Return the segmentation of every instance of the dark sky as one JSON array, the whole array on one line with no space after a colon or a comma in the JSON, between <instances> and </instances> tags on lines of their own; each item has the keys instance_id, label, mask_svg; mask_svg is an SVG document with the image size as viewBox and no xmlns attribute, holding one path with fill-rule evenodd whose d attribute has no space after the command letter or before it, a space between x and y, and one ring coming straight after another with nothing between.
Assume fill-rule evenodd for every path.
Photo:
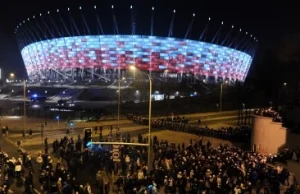
<instances>
[{"instance_id":1,"label":"dark sky","mask_svg":"<svg viewBox=\"0 0 300 194\"><path fill-rule=\"evenodd\" d=\"M180 37L181 30L186 29L191 17L192 13L196 12L196 21L197 25L193 28L193 32L198 33L202 30L201 28L209 16L212 17L212 23L216 26L223 20L225 25L233 25L255 35L259 41L257 55L260 59L264 54L266 49L277 47L276 46L283 36L298 31L300 24L300 12L296 9L299 9L296 1L292 2L286 1L259 1L255 0L251 1L232 1L228 0L224 1L177 0L102 0L92 1L86 0L78 1L74 0L28 1L22 1L6 0L2 0L0 7L0 66L7 76L9 72L16 72L17 76L23 77L25 70L16 39L14 34L14 30L17 24L25 19L41 12L43 13L48 10L53 10L57 8L63 9L67 9L68 6L75 7L82 5L84 10L85 7L91 7L95 4L109 10L112 3L117 7L116 16L121 27L124 17L129 17L130 13L125 11L131 3L140 10L137 16L137 26L142 26L139 24L149 20L147 13L143 13L144 9L155 5L157 12L160 12L161 17L157 16L155 22L160 24L158 28L156 25L156 30L168 34L168 26L163 24L169 24L171 15L174 8L183 16L176 18L176 22L174 28L174 34ZM111 15L107 18L102 14L101 18L104 22L111 22ZM256 69L255 64L251 72L254 76ZM147 16L148 20L140 19ZM145 23L142 25L150 25ZM184 25L179 24L184 23Z\"/></svg>"}]
</instances>

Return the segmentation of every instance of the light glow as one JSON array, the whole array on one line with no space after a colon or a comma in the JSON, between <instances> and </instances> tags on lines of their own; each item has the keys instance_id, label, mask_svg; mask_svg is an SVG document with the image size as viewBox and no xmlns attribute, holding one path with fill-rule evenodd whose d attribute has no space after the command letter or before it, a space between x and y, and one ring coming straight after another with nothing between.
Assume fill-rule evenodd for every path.
<instances>
[{"instance_id":1,"label":"light glow","mask_svg":"<svg viewBox=\"0 0 300 194\"><path fill-rule=\"evenodd\" d=\"M231 48L204 42L172 38L150 36L128 35L118 35L118 38L114 35L91 35L87 36L65 37L42 41L30 44L23 48L21 52L29 78L38 74L41 70L90 67L111 69L115 69L119 67L124 70L130 68L131 70L132 63L138 69L147 71L151 68L153 72L163 72L166 70L171 73L181 72L186 73L192 72L197 75L216 76L244 81L248 70L252 61L252 57L248 54ZM135 45L131 44L134 38ZM197 67L197 71L194 71L195 67ZM168 53L168 55L163 54Z\"/></svg>"}]
</instances>

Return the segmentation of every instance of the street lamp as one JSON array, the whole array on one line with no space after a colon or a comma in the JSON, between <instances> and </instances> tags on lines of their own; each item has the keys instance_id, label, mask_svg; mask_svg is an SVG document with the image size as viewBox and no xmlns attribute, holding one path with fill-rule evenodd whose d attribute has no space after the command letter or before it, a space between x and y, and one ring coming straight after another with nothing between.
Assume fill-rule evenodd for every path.
<instances>
[{"instance_id":1,"label":"street lamp","mask_svg":"<svg viewBox=\"0 0 300 194\"><path fill-rule=\"evenodd\" d=\"M152 106L152 95L151 97L152 91L152 79L149 74L145 73L147 76L149 80L149 108L148 123L149 121L148 126L148 162L147 160L148 164L148 171L152 170L151 169L151 122ZM130 66L130 69L135 71L136 69L136 67L134 66Z\"/></svg>"},{"instance_id":2,"label":"street lamp","mask_svg":"<svg viewBox=\"0 0 300 194\"><path fill-rule=\"evenodd\" d=\"M10 78L13 79L14 79L15 75L14 73L10 73Z\"/></svg>"},{"instance_id":3,"label":"street lamp","mask_svg":"<svg viewBox=\"0 0 300 194\"><path fill-rule=\"evenodd\" d=\"M23 107L24 111L23 109L24 113L22 114L24 114L23 125L24 130L23 128L24 135L24 141L26 141L26 126L27 128L26 123L27 125L26 120L26 115L27 117L26 112L26 85L27 87L26 82L24 79L23 91L24 89L23 94L23 100L24 102Z\"/></svg>"},{"instance_id":4,"label":"street lamp","mask_svg":"<svg viewBox=\"0 0 300 194\"><path fill-rule=\"evenodd\" d=\"M59 128L59 123L60 119L59 115L55 117L57 118L55 119L59 122L57 123L58 125Z\"/></svg>"},{"instance_id":5,"label":"street lamp","mask_svg":"<svg viewBox=\"0 0 300 194\"><path fill-rule=\"evenodd\" d=\"M222 105L223 91L223 87L224 83L222 81L221 85L220 94L220 105L219 110L221 113L222 109ZM226 80L225 83L226 85L228 82L228 80Z\"/></svg>"},{"instance_id":6,"label":"street lamp","mask_svg":"<svg viewBox=\"0 0 300 194\"><path fill-rule=\"evenodd\" d=\"M131 68L129 69L133 71L133 77L135 80L136 75L135 77L136 69L136 67L132 65L128 68Z\"/></svg>"},{"instance_id":7,"label":"street lamp","mask_svg":"<svg viewBox=\"0 0 300 194\"><path fill-rule=\"evenodd\" d=\"M120 126L120 108L121 94L121 81L126 79L123 77L121 78L123 79L119 79L118 82L118 131L120 128L119 129Z\"/></svg>"}]
</instances>

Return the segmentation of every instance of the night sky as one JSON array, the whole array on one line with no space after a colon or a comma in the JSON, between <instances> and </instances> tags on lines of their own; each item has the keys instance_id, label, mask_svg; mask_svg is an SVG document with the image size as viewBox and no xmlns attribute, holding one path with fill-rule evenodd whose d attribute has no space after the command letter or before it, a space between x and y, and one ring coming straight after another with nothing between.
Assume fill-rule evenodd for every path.
<instances>
[{"instance_id":1,"label":"night sky","mask_svg":"<svg viewBox=\"0 0 300 194\"><path fill-rule=\"evenodd\" d=\"M91 7L95 4L99 7L107 8L105 10L110 10L110 6L114 4L116 8L116 17L120 26L120 33L130 28L130 23L123 22L123 18L130 18L130 12L127 10L131 4L140 11L136 14L137 33L149 34L149 32L143 31L144 26L150 26L150 14L143 10L150 9L153 4L156 8L155 23L155 34L167 36L173 8L177 10L178 16L175 21L174 28L174 37L183 37L191 18L193 12L196 12L196 21L193 30L193 36L198 37L209 16L212 18L212 23L215 28L210 29L215 31L222 20L227 27L233 25L256 36L259 41L256 58L248 76L255 77L261 65L269 65L261 62L265 55L266 51L277 48L282 38L298 31L300 24L300 12L296 1L290 3L287 1L256 1L221 1L177 0L125 0L119 1L115 0L87 1L64 0L38 1L22 1L22 3L12 0L2 0L0 7L0 66L4 72L5 77L11 72L15 72L18 77L24 77L25 73L24 66L14 32L16 25L27 18L49 10L62 9L67 9L69 6L74 9L80 5L85 9L85 7ZM101 19L104 23L104 29L107 33L111 27L112 19L111 15L102 14Z\"/></svg>"}]
</instances>

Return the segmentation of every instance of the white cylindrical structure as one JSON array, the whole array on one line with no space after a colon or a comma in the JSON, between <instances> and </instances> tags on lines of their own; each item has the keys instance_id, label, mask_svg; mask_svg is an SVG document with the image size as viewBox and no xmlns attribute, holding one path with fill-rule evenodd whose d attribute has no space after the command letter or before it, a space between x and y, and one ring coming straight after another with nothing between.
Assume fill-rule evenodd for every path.
<instances>
[{"instance_id":1,"label":"white cylindrical structure","mask_svg":"<svg viewBox=\"0 0 300 194\"><path fill-rule=\"evenodd\" d=\"M285 148L294 149L300 148L300 134L291 133L288 129L282 126L282 123L272 121L272 118L268 117L258 116L253 116L251 139L251 149L260 153L267 154L276 154L280 151Z\"/></svg>"}]
</instances>

